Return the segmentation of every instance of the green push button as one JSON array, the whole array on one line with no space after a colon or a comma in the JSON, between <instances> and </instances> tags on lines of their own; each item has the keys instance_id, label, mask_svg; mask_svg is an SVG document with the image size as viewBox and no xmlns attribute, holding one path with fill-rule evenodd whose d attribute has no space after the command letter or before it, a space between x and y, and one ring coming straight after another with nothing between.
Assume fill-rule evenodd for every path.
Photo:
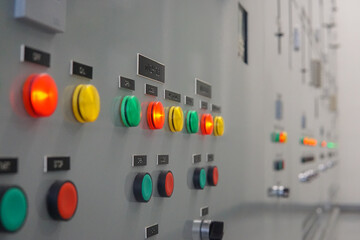
<instances>
[{"instance_id":1,"label":"green push button","mask_svg":"<svg viewBox=\"0 0 360 240\"><path fill-rule=\"evenodd\" d=\"M187 115L186 123L187 125L187 129L189 133L197 133L199 129L199 119L198 115L196 111L189 111Z\"/></svg>"},{"instance_id":2,"label":"green push button","mask_svg":"<svg viewBox=\"0 0 360 240\"><path fill-rule=\"evenodd\" d=\"M199 180L200 188L203 189L204 189L206 182L206 172L204 168L202 168L200 172L200 176Z\"/></svg>"},{"instance_id":3,"label":"green push button","mask_svg":"<svg viewBox=\"0 0 360 240\"><path fill-rule=\"evenodd\" d=\"M142 184L142 196L145 201L149 201L152 195L152 180L149 174L147 174L143 177Z\"/></svg>"},{"instance_id":4,"label":"green push button","mask_svg":"<svg viewBox=\"0 0 360 240\"><path fill-rule=\"evenodd\" d=\"M25 221L27 214L27 200L24 192L20 188L16 187L5 188L2 195L0 201L0 221L1 225L5 231L12 232L19 230Z\"/></svg>"},{"instance_id":5,"label":"green push button","mask_svg":"<svg viewBox=\"0 0 360 240\"><path fill-rule=\"evenodd\" d=\"M141 105L137 97L135 96L125 96L122 101L120 112L121 110L121 115L122 121L126 127L135 127L139 125L141 118Z\"/></svg>"},{"instance_id":6,"label":"green push button","mask_svg":"<svg viewBox=\"0 0 360 240\"><path fill-rule=\"evenodd\" d=\"M271 134L271 138L273 142L280 142L280 133L274 132Z\"/></svg>"}]
</instances>

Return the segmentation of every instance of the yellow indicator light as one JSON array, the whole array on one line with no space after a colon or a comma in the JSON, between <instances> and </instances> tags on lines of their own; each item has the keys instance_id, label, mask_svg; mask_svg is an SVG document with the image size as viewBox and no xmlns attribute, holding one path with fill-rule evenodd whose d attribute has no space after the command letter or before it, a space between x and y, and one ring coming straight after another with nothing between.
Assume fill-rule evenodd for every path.
<instances>
[{"instance_id":1,"label":"yellow indicator light","mask_svg":"<svg viewBox=\"0 0 360 240\"><path fill-rule=\"evenodd\" d=\"M214 129L214 135L217 136L222 136L224 133L224 122L223 117L219 116L215 116L214 121L215 128Z\"/></svg>"},{"instance_id":2,"label":"yellow indicator light","mask_svg":"<svg viewBox=\"0 0 360 240\"><path fill-rule=\"evenodd\" d=\"M181 107L176 106L172 106L169 111L169 126L171 131L174 132L178 132L182 130L183 128L184 119L183 118L183 112L181 108Z\"/></svg>"},{"instance_id":3,"label":"yellow indicator light","mask_svg":"<svg viewBox=\"0 0 360 240\"><path fill-rule=\"evenodd\" d=\"M99 114L100 110L100 98L97 89L92 85L79 84L75 89L73 93L72 104L73 109L73 113L77 121L82 122L80 123L90 122L94 122L97 118Z\"/></svg>"}]
</instances>

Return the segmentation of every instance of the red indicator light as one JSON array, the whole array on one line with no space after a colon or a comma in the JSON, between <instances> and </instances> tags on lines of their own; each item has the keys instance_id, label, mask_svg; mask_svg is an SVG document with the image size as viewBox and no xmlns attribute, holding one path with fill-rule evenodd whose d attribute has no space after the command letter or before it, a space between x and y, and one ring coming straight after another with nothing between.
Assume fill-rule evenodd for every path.
<instances>
[{"instance_id":1,"label":"red indicator light","mask_svg":"<svg viewBox=\"0 0 360 240\"><path fill-rule=\"evenodd\" d=\"M164 108L161 102L152 102L148 105L147 112L147 121L150 129L161 129L163 126L165 122L165 113Z\"/></svg>"},{"instance_id":2,"label":"red indicator light","mask_svg":"<svg viewBox=\"0 0 360 240\"><path fill-rule=\"evenodd\" d=\"M310 146L317 146L317 140L313 138L305 137L304 136L301 140L301 142L303 145Z\"/></svg>"},{"instance_id":3,"label":"red indicator light","mask_svg":"<svg viewBox=\"0 0 360 240\"><path fill-rule=\"evenodd\" d=\"M211 114L203 114L201 118L201 130L202 134L206 135L210 135L213 131L213 127L214 123L213 122L213 118Z\"/></svg>"},{"instance_id":4,"label":"red indicator light","mask_svg":"<svg viewBox=\"0 0 360 240\"><path fill-rule=\"evenodd\" d=\"M56 84L53 78L49 74L44 73L40 74L33 74L28 77L23 86L22 92L23 98L23 102L26 110L29 115L33 117L47 117L53 114L56 109L58 100L58 92Z\"/></svg>"},{"instance_id":5,"label":"red indicator light","mask_svg":"<svg viewBox=\"0 0 360 240\"><path fill-rule=\"evenodd\" d=\"M326 147L327 146L327 142L326 141L322 141L321 143L321 147Z\"/></svg>"}]
</instances>

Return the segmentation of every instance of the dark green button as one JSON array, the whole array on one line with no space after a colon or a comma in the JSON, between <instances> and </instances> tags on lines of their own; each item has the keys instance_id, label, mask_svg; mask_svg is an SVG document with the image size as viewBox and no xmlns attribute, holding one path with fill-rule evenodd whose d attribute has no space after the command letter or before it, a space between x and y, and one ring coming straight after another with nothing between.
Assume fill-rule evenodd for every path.
<instances>
[{"instance_id":1,"label":"dark green button","mask_svg":"<svg viewBox=\"0 0 360 240\"><path fill-rule=\"evenodd\" d=\"M1 198L0 203L0 221L2 226L5 230L10 232L14 232L21 228L26 218L27 212L27 200L24 192L20 188L16 187L11 187L6 189Z\"/></svg>"},{"instance_id":2,"label":"dark green button","mask_svg":"<svg viewBox=\"0 0 360 240\"><path fill-rule=\"evenodd\" d=\"M139 125L141 118L141 105L137 97L135 96L125 96L122 101L121 106L121 115L122 121L126 127L135 127Z\"/></svg>"},{"instance_id":3,"label":"dark green button","mask_svg":"<svg viewBox=\"0 0 360 240\"><path fill-rule=\"evenodd\" d=\"M142 190L142 196L145 201L149 201L152 195L152 180L149 174L146 174L143 178L142 183L142 187L141 192Z\"/></svg>"},{"instance_id":4,"label":"dark green button","mask_svg":"<svg viewBox=\"0 0 360 240\"><path fill-rule=\"evenodd\" d=\"M280 142L280 133L277 133L275 132L271 134L271 138L273 142Z\"/></svg>"},{"instance_id":5,"label":"dark green button","mask_svg":"<svg viewBox=\"0 0 360 240\"><path fill-rule=\"evenodd\" d=\"M187 129L189 133L197 133L199 129L199 119L198 115L196 111L189 111L187 115L186 123L187 125Z\"/></svg>"}]
</instances>

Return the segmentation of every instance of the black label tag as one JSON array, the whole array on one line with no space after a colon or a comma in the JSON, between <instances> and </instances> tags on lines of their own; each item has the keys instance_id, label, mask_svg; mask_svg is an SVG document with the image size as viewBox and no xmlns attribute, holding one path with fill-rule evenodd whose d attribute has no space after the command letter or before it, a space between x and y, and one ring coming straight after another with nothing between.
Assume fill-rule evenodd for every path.
<instances>
[{"instance_id":1,"label":"black label tag","mask_svg":"<svg viewBox=\"0 0 360 240\"><path fill-rule=\"evenodd\" d=\"M65 171L70 170L70 157L68 156L58 156L50 157L46 156L45 159L45 166L44 170L45 172L56 171Z\"/></svg>"},{"instance_id":2,"label":"black label tag","mask_svg":"<svg viewBox=\"0 0 360 240\"><path fill-rule=\"evenodd\" d=\"M200 209L200 215L201 217L205 216L209 214L209 207L204 207Z\"/></svg>"},{"instance_id":3,"label":"black label tag","mask_svg":"<svg viewBox=\"0 0 360 240\"><path fill-rule=\"evenodd\" d=\"M165 90L164 93L164 98L168 100L173 100L171 101L179 102L180 104L181 100L181 94L167 90Z\"/></svg>"},{"instance_id":4,"label":"black label tag","mask_svg":"<svg viewBox=\"0 0 360 240\"><path fill-rule=\"evenodd\" d=\"M210 162L214 161L214 154L207 154L207 161Z\"/></svg>"},{"instance_id":5,"label":"black label tag","mask_svg":"<svg viewBox=\"0 0 360 240\"><path fill-rule=\"evenodd\" d=\"M190 106L194 106L194 99L190 97L186 96L185 97L185 104Z\"/></svg>"},{"instance_id":6,"label":"black label tag","mask_svg":"<svg viewBox=\"0 0 360 240\"><path fill-rule=\"evenodd\" d=\"M202 109L207 110L208 108L208 102L200 100L200 109Z\"/></svg>"},{"instance_id":7,"label":"black label tag","mask_svg":"<svg viewBox=\"0 0 360 240\"><path fill-rule=\"evenodd\" d=\"M193 157L193 163L197 163L201 162L201 154L194 154Z\"/></svg>"},{"instance_id":8,"label":"black label tag","mask_svg":"<svg viewBox=\"0 0 360 240\"><path fill-rule=\"evenodd\" d=\"M146 166L147 164L147 155L133 155L133 161L132 165L133 167L140 166Z\"/></svg>"},{"instance_id":9,"label":"black label tag","mask_svg":"<svg viewBox=\"0 0 360 240\"><path fill-rule=\"evenodd\" d=\"M153 96L158 96L158 88L155 86L149 84L145 84L145 94Z\"/></svg>"},{"instance_id":10,"label":"black label tag","mask_svg":"<svg viewBox=\"0 0 360 240\"><path fill-rule=\"evenodd\" d=\"M204 82L198 79L195 79L195 93L202 96L210 98L212 97L212 87L211 85Z\"/></svg>"},{"instance_id":11,"label":"black label tag","mask_svg":"<svg viewBox=\"0 0 360 240\"><path fill-rule=\"evenodd\" d=\"M13 173L17 173L18 169L18 159L16 158L0 158L0 174Z\"/></svg>"},{"instance_id":12,"label":"black label tag","mask_svg":"<svg viewBox=\"0 0 360 240\"><path fill-rule=\"evenodd\" d=\"M145 228L145 238L149 238L158 234L159 232L158 224L155 224L151 226Z\"/></svg>"},{"instance_id":13,"label":"black label tag","mask_svg":"<svg viewBox=\"0 0 360 240\"><path fill-rule=\"evenodd\" d=\"M135 81L131 79L120 76L119 79L119 88L123 88L133 91L135 90Z\"/></svg>"},{"instance_id":14,"label":"black label tag","mask_svg":"<svg viewBox=\"0 0 360 240\"><path fill-rule=\"evenodd\" d=\"M212 112L219 112L220 114L221 110L221 107L217 105L212 104L211 107Z\"/></svg>"},{"instance_id":15,"label":"black label tag","mask_svg":"<svg viewBox=\"0 0 360 240\"><path fill-rule=\"evenodd\" d=\"M93 67L77 62L73 61L71 61L70 70L70 74L73 75L74 75L91 79L93 78Z\"/></svg>"},{"instance_id":16,"label":"black label tag","mask_svg":"<svg viewBox=\"0 0 360 240\"><path fill-rule=\"evenodd\" d=\"M165 65L146 57L140 54L138 54L138 59L137 74L140 76L164 83L165 81Z\"/></svg>"},{"instance_id":17,"label":"black label tag","mask_svg":"<svg viewBox=\"0 0 360 240\"><path fill-rule=\"evenodd\" d=\"M51 57L49 53L32 48L28 47L29 46L22 45L21 48L21 61L24 62L24 61L33 63L48 67L50 67L50 59Z\"/></svg>"},{"instance_id":18,"label":"black label tag","mask_svg":"<svg viewBox=\"0 0 360 240\"><path fill-rule=\"evenodd\" d=\"M157 164L160 165L165 165L169 163L169 155L157 155Z\"/></svg>"}]
</instances>

